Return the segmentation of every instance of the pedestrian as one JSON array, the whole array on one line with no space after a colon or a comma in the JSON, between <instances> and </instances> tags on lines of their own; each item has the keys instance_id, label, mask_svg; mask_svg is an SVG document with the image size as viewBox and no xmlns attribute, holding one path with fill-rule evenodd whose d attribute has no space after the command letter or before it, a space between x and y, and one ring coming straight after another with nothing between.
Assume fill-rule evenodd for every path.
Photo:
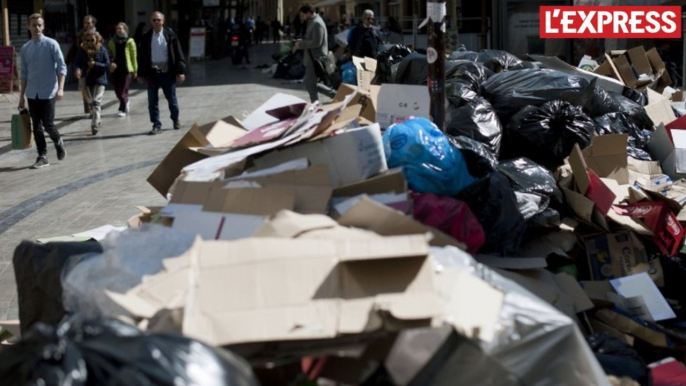
<instances>
[{"instance_id":1,"label":"pedestrian","mask_svg":"<svg viewBox=\"0 0 686 386\"><path fill-rule=\"evenodd\" d=\"M255 23L256 27L255 44L261 44L263 40L264 36L265 28L265 24L261 17L262 16L258 16L256 21Z\"/></svg>"},{"instance_id":2,"label":"pedestrian","mask_svg":"<svg viewBox=\"0 0 686 386\"><path fill-rule=\"evenodd\" d=\"M96 28L97 24L97 19L91 15L86 15L83 19L83 28L79 31L75 40L67 54L66 61L67 65L73 64L84 41L86 33ZM85 85L85 78L78 83L79 90L81 90L84 109L84 114L90 114L91 112L87 92Z\"/></svg>"},{"instance_id":3,"label":"pedestrian","mask_svg":"<svg viewBox=\"0 0 686 386\"><path fill-rule=\"evenodd\" d=\"M54 124L55 108L55 102L62 99L65 77L67 73L67 68L59 44L54 40L43 35L44 20L41 14L31 14L28 19L28 26L32 38L22 46L20 53L21 63L21 88L18 107L21 111L26 105L25 96L28 100L28 106L32 122L34 138L38 152L38 158L31 168L36 169L49 165L47 157L47 144L45 139L44 130L48 133L55 146L58 160L64 160L67 154L62 138Z\"/></svg>"},{"instance_id":4,"label":"pedestrian","mask_svg":"<svg viewBox=\"0 0 686 386\"><path fill-rule=\"evenodd\" d=\"M138 83L144 83L147 79L148 85L148 106L150 118L153 127L149 134L153 135L161 133L162 125L159 117L158 94L161 87L168 103L174 129L178 131L181 127L179 120L179 108L176 93L177 83L182 84L185 80L186 63L178 37L170 28L164 27L165 18L161 12L154 12L151 17L152 29L144 35L138 58Z\"/></svg>"},{"instance_id":5,"label":"pedestrian","mask_svg":"<svg viewBox=\"0 0 686 386\"><path fill-rule=\"evenodd\" d=\"M273 42L277 44L280 40L280 32L282 28L281 24L278 19L275 19L271 24L272 33L273 37Z\"/></svg>"},{"instance_id":6,"label":"pedestrian","mask_svg":"<svg viewBox=\"0 0 686 386\"><path fill-rule=\"evenodd\" d=\"M101 121L101 109L105 88L108 83L108 70L110 67L110 61L108 53L104 46L100 41L99 35L94 29L85 34L85 41L77 55L76 64L77 68L75 74L76 79L85 78L85 85L92 114L91 123L92 134L96 135L100 129Z\"/></svg>"},{"instance_id":7,"label":"pedestrian","mask_svg":"<svg viewBox=\"0 0 686 386\"><path fill-rule=\"evenodd\" d=\"M352 55L359 57L366 57L375 58L378 53L378 46L382 44L382 40L379 35L378 30L373 24L374 18L374 12L368 9L364 11L361 22L350 31L348 38L348 46Z\"/></svg>"},{"instance_id":8,"label":"pedestrian","mask_svg":"<svg viewBox=\"0 0 686 386\"><path fill-rule=\"evenodd\" d=\"M314 61L328 54L328 39L326 27L321 17L316 13L314 8L311 4L306 3L299 9L300 18L302 25L306 26L305 39L296 41L295 45L295 49L304 50L304 65L306 69L304 80L305 86L309 94L312 103L319 100L317 88L318 77L314 65Z\"/></svg>"},{"instance_id":9,"label":"pedestrian","mask_svg":"<svg viewBox=\"0 0 686 386\"><path fill-rule=\"evenodd\" d=\"M118 115L120 117L125 117L130 109L128 94L131 80L137 76L137 49L135 41L128 36L128 27L125 23L121 22L116 25L116 35L109 41L108 46L111 58L110 70L112 74L112 81L117 99L120 101Z\"/></svg>"}]
</instances>

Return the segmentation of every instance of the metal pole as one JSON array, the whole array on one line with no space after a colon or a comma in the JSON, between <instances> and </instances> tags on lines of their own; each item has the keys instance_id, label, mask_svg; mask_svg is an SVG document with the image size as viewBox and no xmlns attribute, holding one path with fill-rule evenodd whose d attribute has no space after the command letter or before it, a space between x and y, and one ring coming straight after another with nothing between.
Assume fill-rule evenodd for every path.
<instances>
[{"instance_id":1,"label":"metal pole","mask_svg":"<svg viewBox=\"0 0 686 386\"><path fill-rule=\"evenodd\" d=\"M445 82L445 26L444 21L446 13L446 4L445 0L427 1L428 33L428 39L427 60L429 64L429 76L428 83L431 100L431 114L434 122L441 130L445 130L445 105L446 101Z\"/></svg>"},{"instance_id":2,"label":"metal pole","mask_svg":"<svg viewBox=\"0 0 686 386\"><path fill-rule=\"evenodd\" d=\"M10 44L10 31L9 27L8 4L8 0L2 0L3 33L3 45L5 46L9 46Z\"/></svg>"}]
</instances>

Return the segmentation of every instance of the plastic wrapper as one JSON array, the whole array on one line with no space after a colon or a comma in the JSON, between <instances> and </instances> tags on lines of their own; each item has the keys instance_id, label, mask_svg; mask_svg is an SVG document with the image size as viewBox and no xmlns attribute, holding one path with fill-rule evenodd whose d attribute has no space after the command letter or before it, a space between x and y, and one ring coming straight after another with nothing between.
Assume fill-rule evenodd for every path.
<instances>
[{"instance_id":1,"label":"plastic wrapper","mask_svg":"<svg viewBox=\"0 0 686 386\"><path fill-rule=\"evenodd\" d=\"M405 57L398 65L397 72L395 78L395 83L413 85L426 85L428 76L428 63L426 57L426 55L415 52Z\"/></svg>"},{"instance_id":2,"label":"plastic wrapper","mask_svg":"<svg viewBox=\"0 0 686 386\"><path fill-rule=\"evenodd\" d=\"M486 145L471 138L464 136L448 136L449 140L453 146L460 150L464 159L467 164L468 169L471 175L477 178L483 177L495 170L498 162L494 154L490 152Z\"/></svg>"},{"instance_id":3,"label":"plastic wrapper","mask_svg":"<svg viewBox=\"0 0 686 386\"><path fill-rule=\"evenodd\" d=\"M28 241L22 241L15 249L12 261L16 279L20 325L22 333L26 332L37 322L52 324L58 323L65 315L62 298L63 290L61 280L62 272L71 257L87 254L98 254L103 252L100 244L94 241L39 244Z\"/></svg>"},{"instance_id":4,"label":"plastic wrapper","mask_svg":"<svg viewBox=\"0 0 686 386\"><path fill-rule=\"evenodd\" d=\"M492 50L486 49L479 52L478 56L476 61L482 63L493 72L498 73L504 71L524 69L523 61L508 52L500 50Z\"/></svg>"},{"instance_id":5,"label":"plastic wrapper","mask_svg":"<svg viewBox=\"0 0 686 386\"><path fill-rule=\"evenodd\" d=\"M597 134L601 135L612 134L628 134L629 136L627 147L628 154L632 157L641 160L651 161L651 157L647 151L647 147L650 137L650 132L646 130L642 130L637 124L624 113L609 113L594 119Z\"/></svg>"},{"instance_id":6,"label":"plastic wrapper","mask_svg":"<svg viewBox=\"0 0 686 386\"><path fill-rule=\"evenodd\" d=\"M501 173L496 171L481 179L461 192L457 198L467 203L479 220L486 234L487 244L481 249L481 253L508 256L516 256L519 250L523 235L526 230L526 223L519 210L517 199L514 191L511 187L507 178Z\"/></svg>"},{"instance_id":7,"label":"plastic wrapper","mask_svg":"<svg viewBox=\"0 0 686 386\"><path fill-rule=\"evenodd\" d=\"M154 224L150 224L142 227L108 235L102 242L103 254L93 254L71 259L62 276L63 296L63 303L66 310L75 313L81 313L90 318L105 317L113 317L129 314L104 294L106 290L123 293L141 283L143 276L155 274L163 268L163 259L180 256L190 248L195 238L193 234L180 232L174 229Z\"/></svg>"},{"instance_id":8,"label":"plastic wrapper","mask_svg":"<svg viewBox=\"0 0 686 386\"><path fill-rule=\"evenodd\" d=\"M506 128L503 152L503 158L528 157L532 160L550 169L554 169L564 163L564 159L569 156L576 143L583 149L589 145L596 129L594 121L585 114L580 107L561 101L546 102L541 107L533 106L525 107L513 116Z\"/></svg>"},{"instance_id":9,"label":"plastic wrapper","mask_svg":"<svg viewBox=\"0 0 686 386\"><path fill-rule=\"evenodd\" d=\"M625 97L635 102L641 106L645 106L648 104L647 91L641 91L628 87L624 87L622 94Z\"/></svg>"},{"instance_id":10,"label":"plastic wrapper","mask_svg":"<svg viewBox=\"0 0 686 386\"><path fill-rule=\"evenodd\" d=\"M414 196L414 218L424 224L440 230L450 235L457 240L467 245L469 253L474 253L478 252L485 242L485 235L481 225L467 204L453 198L444 196L439 196L429 193L419 194Z\"/></svg>"},{"instance_id":11,"label":"plastic wrapper","mask_svg":"<svg viewBox=\"0 0 686 386\"><path fill-rule=\"evenodd\" d=\"M457 106L461 106L477 97L480 92L481 84L491 76L493 72L480 63L462 60L448 62L450 69L446 71L446 95L451 104Z\"/></svg>"},{"instance_id":12,"label":"plastic wrapper","mask_svg":"<svg viewBox=\"0 0 686 386\"><path fill-rule=\"evenodd\" d=\"M446 117L445 132L451 136L458 136L463 135L483 143L486 145L489 151L497 156L500 151L500 146L503 130L502 126L498 117L490 103L482 97L475 97L473 100L460 107L450 109Z\"/></svg>"},{"instance_id":13,"label":"plastic wrapper","mask_svg":"<svg viewBox=\"0 0 686 386\"><path fill-rule=\"evenodd\" d=\"M477 262L468 254L453 247L431 248L440 288L443 282L451 280L455 273L465 273L501 291L503 296L498 315L494 322L496 326L494 339L487 341L467 338L457 334L434 352L427 352L426 348L432 342L417 334L418 330L408 330L401 332L391 353L403 348L402 356L392 356L385 362L396 384L400 377L411 378L413 374L419 375L406 384L416 384L440 386L466 385L513 386L592 385L597 386L610 386L606 376L577 326L576 322L501 273ZM396 368L389 361L399 357L403 359ZM417 377L426 376L419 383ZM429 329L424 329L428 334L433 332Z\"/></svg>"},{"instance_id":14,"label":"plastic wrapper","mask_svg":"<svg viewBox=\"0 0 686 386\"><path fill-rule=\"evenodd\" d=\"M563 197L561 192L557 185L556 179L550 171L527 158L519 158L500 163L497 168L502 173L510 180L511 185L515 191L526 193L533 193L553 198L559 202L563 202Z\"/></svg>"},{"instance_id":15,"label":"plastic wrapper","mask_svg":"<svg viewBox=\"0 0 686 386\"><path fill-rule=\"evenodd\" d=\"M554 70L546 69L524 69L526 70L504 72L493 75L482 84L482 95L491 102L502 122L506 122L517 112L524 107L531 105L538 106L550 101L557 100L565 101L577 106L584 107L592 100L595 84L591 84L584 78Z\"/></svg>"},{"instance_id":16,"label":"plastic wrapper","mask_svg":"<svg viewBox=\"0 0 686 386\"><path fill-rule=\"evenodd\" d=\"M402 167L410 188L414 191L420 193L433 193L439 195L454 196L476 180L468 172L462 153L451 145L448 139L432 122L425 118L413 118L404 122L390 126L383 135L384 150L389 168Z\"/></svg>"},{"instance_id":17,"label":"plastic wrapper","mask_svg":"<svg viewBox=\"0 0 686 386\"><path fill-rule=\"evenodd\" d=\"M86 320L81 317L73 317L55 327L39 323L16 344L0 349L0 378L5 386L33 385L54 386L68 385L75 386L95 385L148 386L202 385L225 386L249 386L258 385L250 367L243 359L227 351L217 349L179 335L145 335L135 327L113 319Z\"/></svg>"},{"instance_id":18,"label":"plastic wrapper","mask_svg":"<svg viewBox=\"0 0 686 386\"><path fill-rule=\"evenodd\" d=\"M620 378L625 377L631 378L642 386L652 386L652 378L650 370L641 359L636 350L620 340L606 332L590 335L588 341L591 348L594 352L600 364L606 373Z\"/></svg>"},{"instance_id":19,"label":"plastic wrapper","mask_svg":"<svg viewBox=\"0 0 686 386\"><path fill-rule=\"evenodd\" d=\"M375 75L372 81L372 84L379 85L385 83L393 83L395 78L394 78L392 69L394 65L400 63L404 58L412 53L410 49L401 45L394 45L378 54L376 58L377 62L377 67Z\"/></svg>"}]
</instances>

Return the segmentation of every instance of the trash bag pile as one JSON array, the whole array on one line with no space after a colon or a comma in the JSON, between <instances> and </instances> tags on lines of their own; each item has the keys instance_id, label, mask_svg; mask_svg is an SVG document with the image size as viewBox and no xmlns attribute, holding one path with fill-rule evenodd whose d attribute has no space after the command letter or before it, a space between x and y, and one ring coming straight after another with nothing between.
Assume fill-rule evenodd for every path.
<instances>
[{"instance_id":1,"label":"trash bag pile","mask_svg":"<svg viewBox=\"0 0 686 386\"><path fill-rule=\"evenodd\" d=\"M357 58L342 70L343 83L330 104L311 104L290 94L276 93L246 116L194 124L149 176L147 182L167 200L163 207L141 207L125 228L86 232L93 240L61 244L40 240L20 243L13 256L20 319L0 336L0 378L12 384L161 384L542 385L686 385L683 352L686 348L686 254L683 224L686 220L686 159L682 151L686 122L673 111L685 110L682 93L671 86L669 72L654 51L639 47L607 55L603 64L584 57L584 71L551 56L521 58L500 50L469 51L461 49L446 57L446 118L440 127L433 120L425 96L428 73L427 56L400 46L386 46L377 58Z\"/></svg>"}]
</instances>

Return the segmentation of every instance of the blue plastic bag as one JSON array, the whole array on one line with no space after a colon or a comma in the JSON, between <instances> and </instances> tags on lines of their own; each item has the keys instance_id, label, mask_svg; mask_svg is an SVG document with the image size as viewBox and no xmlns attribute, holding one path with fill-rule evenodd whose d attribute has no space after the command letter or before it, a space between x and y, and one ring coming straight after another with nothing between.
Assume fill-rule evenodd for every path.
<instances>
[{"instance_id":1,"label":"blue plastic bag","mask_svg":"<svg viewBox=\"0 0 686 386\"><path fill-rule=\"evenodd\" d=\"M348 84L353 85L357 85L357 71L353 63L354 62L347 62L341 66L342 76L342 82Z\"/></svg>"},{"instance_id":2,"label":"blue plastic bag","mask_svg":"<svg viewBox=\"0 0 686 386\"><path fill-rule=\"evenodd\" d=\"M437 195L454 196L477 180L470 175L465 161L460 151L452 146L446 136L432 122L425 118L412 118L404 122L390 126L383 135L383 142L387 163L390 168L403 167L404 173L410 187L414 191L420 193L433 193Z\"/></svg>"}]
</instances>

